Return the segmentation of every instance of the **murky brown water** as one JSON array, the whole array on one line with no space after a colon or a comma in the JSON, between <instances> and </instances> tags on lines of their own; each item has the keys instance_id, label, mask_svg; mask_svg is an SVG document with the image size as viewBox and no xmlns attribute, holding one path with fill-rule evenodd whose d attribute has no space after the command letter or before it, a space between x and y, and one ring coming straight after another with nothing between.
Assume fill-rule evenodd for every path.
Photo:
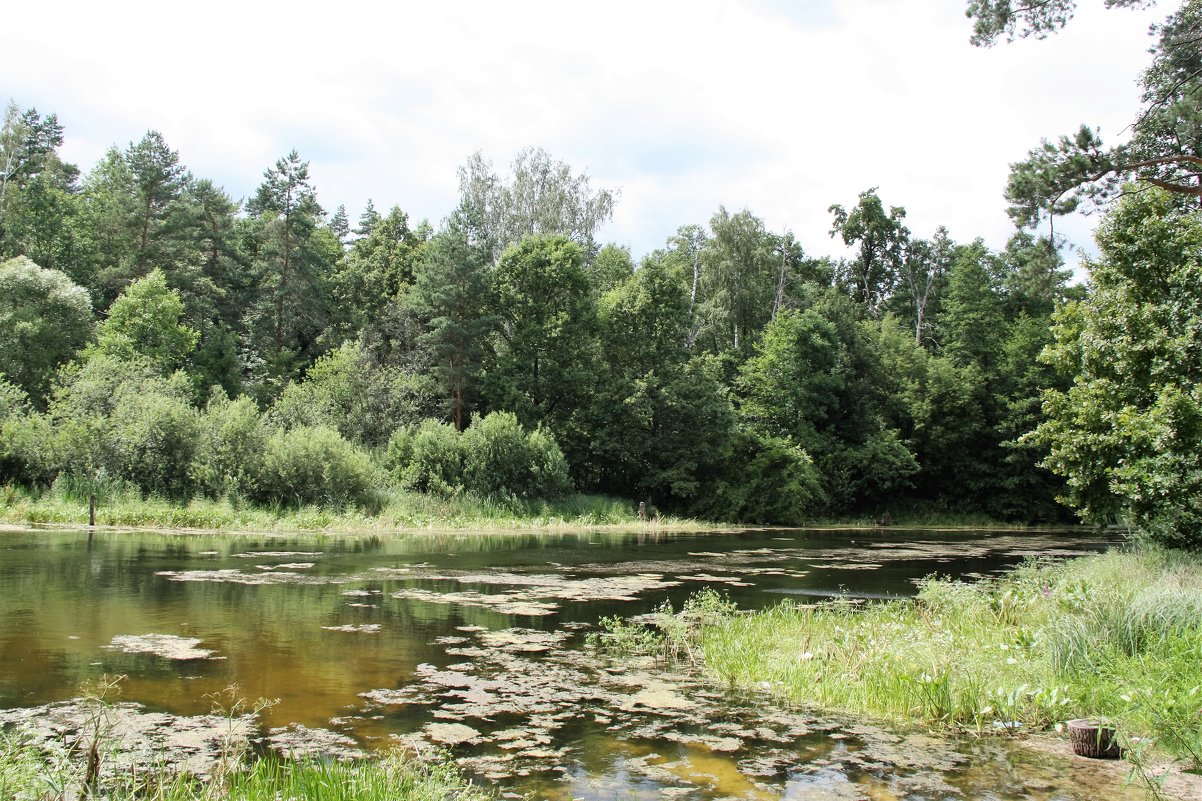
<instances>
[{"instance_id":1,"label":"murky brown water","mask_svg":"<svg viewBox=\"0 0 1202 801\"><path fill-rule=\"evenodd\" d=\"M1063 759L1029 752L1001 739L949 741L776 708L761 698L732 696L695 675L675 675L664 665L603 663L581 645L600 615L636 615L709 586L725 592L743 608L760 607L790 595L890 597L913 593L916 580L932 573L971 577L993 572L1034 554L1068 554L1101 550L1108 543L1079 535L982 533L782 531L723 534L461 534L358 538L213 536L113 533L21 531L0 533L0 708L15 709L0 719L53 717L86 679L117 673L127 675L122 697L143 711L192 717L211 711L211 695L236 682L245 696L280 699L263 714L263 728L283 751L309 747L322 754L405 746L449 748L468 772L508 793L533 793L536 798L625 799L675 797L694 799L1083 799L1124 795L1112 785L1103 793Z\"/></svg>"}]
</instances>

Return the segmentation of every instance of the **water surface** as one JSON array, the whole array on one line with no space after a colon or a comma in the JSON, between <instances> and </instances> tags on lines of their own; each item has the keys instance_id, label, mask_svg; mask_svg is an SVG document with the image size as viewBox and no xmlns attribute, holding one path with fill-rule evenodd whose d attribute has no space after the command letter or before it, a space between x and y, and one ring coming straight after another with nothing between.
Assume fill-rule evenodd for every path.
<instances>
[{"instance_id":1,"label":"water surface","mask_svg":"<svg viewBox=\"0 0 1202 801\"><path fill-rule=\"evenodd\" d=\"M982 577L1034 556L1061 557L1105 549L1109 542L1077 533L780 530L721 533L422 534L370 537L180 535L142 532L98 533L33 530L0 533L0 708L26 709L71 699L82 681L104 674L126 674L122 697L150 711L190 717L209 712L213 695L235 682L246 697L278 699L261 717L289 748L306 741L325 751L433 745L449 747L469 772L506 790L550 798L906 798L1084 799L1095 792L1080 776L996 739L956 743L889 732L798 711L780 711L758 696L738 697L661 665L603 663L581 646L601 615L634 616L712 586L748 610L793 597L898 597L913 594L923 576Z\"/></svg>"}]
</instances>

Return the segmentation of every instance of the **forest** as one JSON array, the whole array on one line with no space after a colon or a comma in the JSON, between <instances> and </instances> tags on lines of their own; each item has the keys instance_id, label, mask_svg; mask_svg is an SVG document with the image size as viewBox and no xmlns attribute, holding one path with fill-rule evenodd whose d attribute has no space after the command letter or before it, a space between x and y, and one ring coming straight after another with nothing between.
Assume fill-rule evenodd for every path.
<instances>
[{"instance_id":1,"label":"forest","mask_svg":"<svg viewBox=\"0 0 1202 801\"><path fill-rule=\"evenodd\" d=\"M459 202L437 225L368 203L357 220L323 208L303 157L294 150L267 168L253 196L238 200L190 170L158 131L110 150L86 171L59 156L66 132L55 115L9 102L0 145L0 481L27 489L78 492L114 484L166 499L225 498L278 507L312 504L377 510L389 489L514 500L596 492L703 519L780 524L913 513L970 514L1017 522L1121 522L1179 545L1196 536L1199 430L1197 161L1174 151L1165 126L1188 127L1191 65L1178 41L1194 28L1192 3L1161 26L1153 65L1143 79L1147 104L1130 143L1107 151L1091 129L1043 143L1013 168L1006 194L1017 230L1002 249L907 227L906 210L872 188L829 206L832 257L809 254L789 231L772 232L752 210L718 208L707 222L685 222L645 257L597 238L621 197L539 147L523 150L503 172L478 152L459 167ZM1050 219L1088 205L1105 212L1088 283L1073 283ZM977 43L1056 29L1067 20L1053 3L1020 17L977 3Z\"/></svg>"},{"instance_id":2,"label":"forest","mask_svg":"<svg viewBox=\"0 0 1202 801\"><path fill-rule=\"evenodd\" d=\"M831 206L832 236L856 252L844 260L809 256L789 234L773 234L751 211L719 209L705 225L684 225L636 265L627 249L593 239L618 200L540 149L521 152L505 177L477 154L460 171L461 202L438 227L410 221L403 209L367 210L353 226L342 208L326 214L295 151L271 166L254 196L240 203L189 171L156 131L108 155L85 174L56 155L65 134L53 115L11 105L3 128L7 171L0 224L3 271L4 477L41 485L101 474L171 498L233 492L258 502L370 503L382 477L420 491L546 495L575 489L646 500L666 510L726 520L783 524L914 503L1023 520L1058 520L1059 481L1038 465L1047 450L1021 438L1040 421L1040 393L1066 380L1036 357L1051 340L1052 311L1076 291L1050 243L1021 232L999 253L978 242L955 243L942 228L924 239L907 230L904 211L867 190L849 207Z\"/></svg>"}]
</instances>

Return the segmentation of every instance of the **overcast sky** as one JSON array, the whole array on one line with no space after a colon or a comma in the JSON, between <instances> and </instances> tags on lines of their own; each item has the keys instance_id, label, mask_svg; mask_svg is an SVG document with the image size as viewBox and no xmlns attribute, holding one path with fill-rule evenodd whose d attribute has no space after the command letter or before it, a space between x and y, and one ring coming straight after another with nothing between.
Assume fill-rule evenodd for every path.
<instances>
[{"instance_id":1,"label":"overcast sky","mask_svg":"<svg viewBox=\"0 0 1202 801\"><path fill-rule=\"evenodd\" d=\"M876 185L885 204L905 206L913 234L927 237L942 223L959 242L979 236L999 248L1012 232L1002 194L1009 166L1043 138L1071 132L1083 122L1101 126L1104 142L1118 139L1137 111L1137 75L1148 61L1146 27L1173 9L1103 11L1101 0L1086 0L1072 26L1052 39L973 49L962 0L760 0L740 2L504 2L393 3L229 2L67 2L9 3L0 50L0 90L22 106L57 113L66 130L65 156L87 171L109 145L124 146L157 128L196 176L211 178L236 199L249 196L274 161L295 147L307 161L324 208L345 204L353 220L369 197L383 211L394 204L437 225L457 200L457 167L477 149L504 171L518 150L534 144L592 176L594 185L621 191L615 217L602 238L630 246L636 258L663 243L681 224L704 223L719 206L754 211L772 231L793 230L810 255L834 254L828 205L853 205L859 192ZM1087 242L1091 219L1065 228L1078 242Z\"/></svg>"}]
</instances>

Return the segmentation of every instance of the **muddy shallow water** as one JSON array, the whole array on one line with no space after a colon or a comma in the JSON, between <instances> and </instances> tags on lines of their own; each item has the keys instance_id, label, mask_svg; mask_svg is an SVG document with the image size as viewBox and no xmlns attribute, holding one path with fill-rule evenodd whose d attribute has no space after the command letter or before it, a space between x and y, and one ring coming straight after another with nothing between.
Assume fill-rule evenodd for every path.
<instances>
[{"instance_id":1,"label":"muddy shallow water","mask_svg":"<svg viewBox=\"0 0 1202 801\"><path fill-rule=\"evenodd\" d=\"M509 794L533 793L536 798L839 799L1080 799L1140 794L1109 786L1101 792L1085 765L1016 747L1008 738L951 741L884 730L798 710L782 711L755 694L732 696L695 675L677 675L660 664L604 662L583 648L584 637L602 615L637 616L668 600L677 605L701 587L715 587L747 610L796 596L908 596L929 573L979 578L1035 555L1061 556L1103 550L1109 542L1079 534L824 531L721 533L426 534L385 537L228 536L110 533L23 531L0 533L0 710L0 722L39 724L48 738L70 736L79 683L104 674L125 674L121 711L144 752L166 743L161 730L200 731L215 694L235 682L247 698L280 699L260 716L263 747L328 755L351 754L396 746L448 749L469 773Z\"/></svg>"}]
</instances>

